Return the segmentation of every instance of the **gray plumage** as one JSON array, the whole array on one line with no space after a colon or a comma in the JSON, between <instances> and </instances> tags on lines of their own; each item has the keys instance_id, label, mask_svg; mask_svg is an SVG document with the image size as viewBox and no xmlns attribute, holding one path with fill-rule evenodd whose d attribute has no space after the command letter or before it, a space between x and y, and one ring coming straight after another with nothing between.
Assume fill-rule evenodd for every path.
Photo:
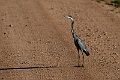
<instances>
[{"instance_id":1,"label":"gray plumage","mask_svg":"<svg viewBox=\"0 0 120 80\"><path fill-rule=\"evenodd\" d=\"M69 16L65 16L70 19L71 19L72 23L71 24L71 29L72 35L74 39L74 43L78 51L78 67L80 67L79 61L80 59L79 49L80 50L82 51L83 58L83 62L82 66L83 68L84 61L84 57L83 53L85 53L88 57L90 54L87 49L86 46L82 40L82 39L79 38L75 33L73 27L74 21L71 15L67 15Z\"/></svg>"}]
</instances>

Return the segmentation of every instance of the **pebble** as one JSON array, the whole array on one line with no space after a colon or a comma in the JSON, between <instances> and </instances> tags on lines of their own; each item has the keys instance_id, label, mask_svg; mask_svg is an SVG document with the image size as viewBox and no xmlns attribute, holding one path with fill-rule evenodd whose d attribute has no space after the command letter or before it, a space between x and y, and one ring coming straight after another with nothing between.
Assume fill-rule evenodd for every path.
<instances>
[{"instance_id":1,"label":"pebble","mask_svg":"<svg viewBox=\"0 0 120 80\"><path fill-rule=\"evenodd\" d=\"M4 34L6 34L5 31Z\"/></svg>"},{"instance_id":2,"label":"pebble","mask_svg":"<svg viewBox=\"0 0 120 80\"><path fill-rule=\"evenodd\" d=\"M10 24L9 27L10 27L14 26Z\"/></svg>"}]
</instances>

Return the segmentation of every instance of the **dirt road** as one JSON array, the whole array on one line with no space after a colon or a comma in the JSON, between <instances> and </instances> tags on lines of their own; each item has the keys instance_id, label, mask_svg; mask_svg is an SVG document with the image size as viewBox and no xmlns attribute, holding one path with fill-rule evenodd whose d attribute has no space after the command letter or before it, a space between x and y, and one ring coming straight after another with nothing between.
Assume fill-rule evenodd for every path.
<instances>
[{"instance_id":1,"label":"dirt road","mask_svg":"<svg viewBox=\"0 0 120 80\"><path fill-rule=\"evenodd\" d=\"M120 23L120 19L119 14L115 14L114 12L109 11L104 7L100 5L94 1L88 0L87 1L83 0L33 0L5 0L0 0L0 80L120 80ZM87 46L91 56L85 56L85 63L84 68L80 67L73 67L77 65L77 51L74 45L73 40L71 33L70 26L71 23L70 20L65 18L64 16L70 14L72 15L75 21L74 29L77 35L82 38Z\"/></svg>"}]
</instances>

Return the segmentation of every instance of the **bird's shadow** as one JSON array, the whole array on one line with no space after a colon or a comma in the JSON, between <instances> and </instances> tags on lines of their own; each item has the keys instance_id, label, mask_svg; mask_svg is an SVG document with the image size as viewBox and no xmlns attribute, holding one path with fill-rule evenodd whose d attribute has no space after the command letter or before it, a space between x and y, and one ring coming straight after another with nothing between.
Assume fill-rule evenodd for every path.
<instances>
[{"instance_id":1,"label":"bird's shadow","mask_svg":"<svg viewBox=\"0 0 120 80\"><path fill-rule=\"evenodd\" d=\"M55 68L57 66L48 66L44 67L27 67L15 68L0 68L0 70L18 70L29 69L42 68Z\"/></svg>"},{"instance_id":2,"label":"bird's shadow","mask_svg":"<svg viewBox=\"0 0 120 80\"><path fill-rule=\"evenodd\" d=\"M84 68L84 66L73 66L79 68Z\"/></svg>"},{"instance_id":3,"label":"bird's shadow","mask_svg":"<svg viewBox=\"0 0 120 80\"><path fill-rule=\"evenodd\" d=\"M0 68L0 72L2 70L18 70L31 69L42 68L46 69L44 68L59 68L61 67L53 66L46 66L42 67L24 67L12 68ZM82 68L85 66L74 66L72 67Z\"/></svg>"}]
</instances>

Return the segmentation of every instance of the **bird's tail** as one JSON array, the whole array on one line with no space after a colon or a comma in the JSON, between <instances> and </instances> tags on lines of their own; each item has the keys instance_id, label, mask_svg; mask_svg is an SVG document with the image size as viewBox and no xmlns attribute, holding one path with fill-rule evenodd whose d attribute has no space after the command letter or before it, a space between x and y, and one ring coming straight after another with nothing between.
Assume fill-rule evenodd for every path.
<instances>
[{"instance_id":1,"label":"bird's tail","mask_svg":"<svg viewBox=\"0 0 120 80\"><path fill-rule=\"evenodd\" d=\"M85 56L89 56L91 54L87 51L83 50L83 52L87 55Z\"/></svg>"}]
</instances>

